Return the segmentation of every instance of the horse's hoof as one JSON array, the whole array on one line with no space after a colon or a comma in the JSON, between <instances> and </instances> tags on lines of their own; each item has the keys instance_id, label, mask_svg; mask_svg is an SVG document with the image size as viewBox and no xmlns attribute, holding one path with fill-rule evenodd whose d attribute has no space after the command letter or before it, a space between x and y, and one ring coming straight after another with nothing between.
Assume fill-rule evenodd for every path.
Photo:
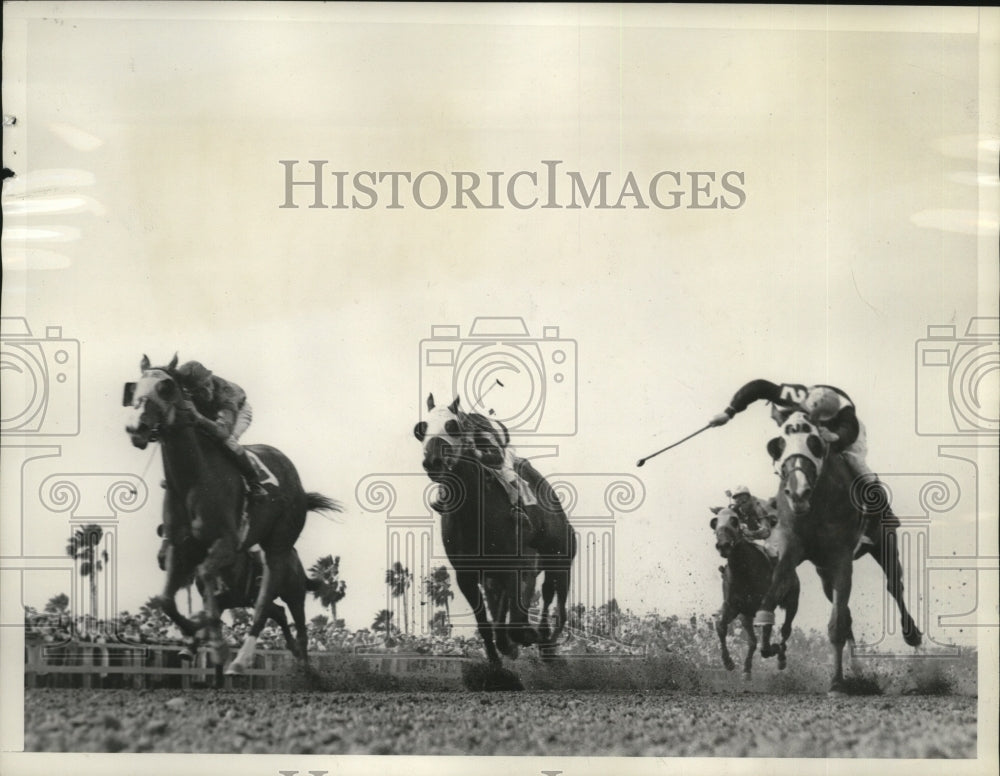
<instances>
[{"instance_id":1,"label":"horse's hoof","mask_svg":"<svg viewBox=\"0 0 1000 776\"><path fill-rule=\"evenodd\" d=\"M915 626L908 630L904 630L904 639L907 645L914 647L919 647L922 643L922 634Z\"/></svg>"},{"instance_id":2,"label":"horse's hoof","mask_svg":"<svg viewBox=\"0 0 1000 776\"><path fill-rule=\"evenodd\" d=\"M225 675L230 676L240 676L245 674L245 668L241 662L233 661L224 671Z\"/></svg>"},{"instance_id":3,"label":"horse's hoof","mask_svg":"<svg viewBox=\"0 0 1000 776\"><path fill-rule=\"evenodd\" d=\"M743 678L744 682L749 683L752 681L752 677L751 672L747 670L743 672Z\"/></svg>"},{"instance_id":4,"label":"horse's hoof","mask_svg":"<svg viewBox=\"0 0 1000 776\"><path fill-rule=\"evenodd\" d=\"M538 633L533 627L525 627L519 631L521 632L515 632L514 639L523 646L529 646L543 642L542 641Z\"/></svg>"},{"instance_id":5,"label":"horse's hoof","mask_svg":"<svg viewBox=\"0 0 1000 776\"><path fill-rule=\"evenodd\" d=\"M777 666L779 670L784 670L787 665L787 657L783 654L779 654L778 659Z\"/></svg>"},{"instance_id":6,"label":"horse's hoof","mask_svg":"<svg viewBox=\"0 0 1000 776\"><path fill-rule=\"evenodd\" d=\"M833 680L827 694L830 697L842 697L847 695L845 683L841 680Z\"/></svg>"},{"instance_id":7,"label":"horse's hoof","mask_svg":"<svg viewBox=\"0 0 1000 776\"><path fill-rule=\"evenodd\" d=\"M723 659L723 664L727 671L731 671L735 669L735 665L734 661L730 658Z\"/></svg>"}]
</instances>

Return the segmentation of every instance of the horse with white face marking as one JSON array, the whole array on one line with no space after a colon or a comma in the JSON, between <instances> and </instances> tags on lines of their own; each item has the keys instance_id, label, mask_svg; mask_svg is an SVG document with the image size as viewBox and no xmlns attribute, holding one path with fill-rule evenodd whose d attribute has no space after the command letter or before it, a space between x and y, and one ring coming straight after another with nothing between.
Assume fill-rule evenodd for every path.
<instances>
[{"instance_id":1,"label":"horse with white face marking","mask_svg":"<svg viewBox=\"0 0 1000 776\"><path fill-rule=\"evenodd\" d=\"M535 488L538 504L526 508L540 510L537 516L543 522L545 538L540 551L524 545L519 534L521 527L512 512L508 493L497 471L483 463L474 443L473 424L461 409L457 398L450 406L435 406L433 396L428 396L428 415L414 427L414 434L423 446L423 469L440 490L437 507L440 511L442 539L459 587L473 611L488 658L493 665L500 665L500 653L516 658L517 645L541 644L543 656L548 656L565 623L571 565L576 551L576 537L558 500L541 475L524 465L520 471ZM528 611L538 574L544 571L542 615L537 631L528 621ZM548 612L554 597L557 604L556 625L550 632Z\"/></svg>"},{"instance_id":2,"label":"horse with white face marking","mask_svg":"<svg viewBox=\"0 0 1000 776\"><path fill-rule=\"evenodd\" d=\"M780 435L769 442L767 448L781 479L777 499L779 521L770 539L779 555L770 586L762 600L755 622L763 626L761 656L769 657L777 652L770 642L776 604L791 586L796 567L806 559L813 563L821 579L824 592L832 606L828 629L834 667L830 692L841 692L844 687L842 652L847 641L853 641L851 613L848 605L852 587L853 558L865 527L858 492L874 484L855 477L840 455L832 454L815 427L802 412L796 412L785 421ZM903 602L902 569L895 540L898 521L887 508L880 530L865 548L881 566L887 578L889 591L895 599L901 614L904 639L911 647L921 644L921 635Z\"/></svg>"},{"instance_id":3,"label":"horse with white face marking","mask_svg":"<svg viewBox=\"0 0 1000 776\"><path fill-rule=\"evenodd\" d=\"M268 607L279 591L292 585L299 562L294 547L309 511L342 511L339 503L318 493L304 491L293 463L277 449L264 445L248 446L278 481L265 502L247 502L245 482L226 448L199 429L205 424L177 382L177 356L166 367L153 367L144 355L139 382L126 384L124 404L133 408L133 415L126 429L134 446L143 450L153 441L161 444L166 487L162 522L167 545L165 558L166 582L160 598L164 611L188 639L196 639L200 629L206 627L216 663L224 663L227 649L221 635L218 583L222 570L253 544L259 544L264 553L264 570L251 628L236 659L228 667L226 673L241 673L252 660L256 641L268 617ZM196 570L203 584L207 623L196 623L180 614L174 598ZM286 601L295 621L299 655L306 661L307 637L303 600ZM249 525L241 543L238 530L245 507Z\"/></svg>"}]
</instances>

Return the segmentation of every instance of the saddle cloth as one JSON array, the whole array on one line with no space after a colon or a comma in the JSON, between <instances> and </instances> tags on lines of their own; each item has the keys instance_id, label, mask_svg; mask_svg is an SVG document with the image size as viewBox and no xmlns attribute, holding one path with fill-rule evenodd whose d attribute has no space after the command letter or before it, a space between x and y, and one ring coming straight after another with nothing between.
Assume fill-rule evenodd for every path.
<instances>
[{"instance_id":1,"label":"saddle cloth","mask_svg":"<svg viewBox=\"0 0 1000 776\"><path fill-rule=\"evenodd\" d=\"M247 456L251 461L253 465L260 475L261 484L272 484L277 487L280 483L272 471L264 464L262 459L257 454L250 450L246 449Z\"/></svg>"},{"instance_id":2,"label":"saddle cloth","mask_svg":"<svg viewBox=\"0 0 1000 776\"><path fill-rule=\"evenodd\" d=\"M266 485L270 484L277 487L280 486L280 482L271 470L267 467L259 456L251 450L245 448L245 451L252 464L258 473L261 484ZM239 543L241 548L246 539L250 529L249 511L250 499L244 499L238 532Z\"/></svg>"},{"instance_id":3,"label":"saddle cloth","mask_svg":"<svg viewBox=\"0 0 1000 776\"><path fill-rule=\"evenodd\" d=\"M506 460L502 468L485 467L492 473L507 492L512 504L517 504L523 507L537 505L537 499L532 488L515 470L511 461Z\"/></svg>"}]
</instances>

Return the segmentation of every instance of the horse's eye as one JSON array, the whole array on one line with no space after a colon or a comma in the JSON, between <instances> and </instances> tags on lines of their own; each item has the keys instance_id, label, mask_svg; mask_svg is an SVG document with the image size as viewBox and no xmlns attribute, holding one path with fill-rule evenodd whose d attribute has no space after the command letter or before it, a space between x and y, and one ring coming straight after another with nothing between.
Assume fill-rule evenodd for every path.
<instances>
[{"instance_id":1,"label":"horse's eye","mask_svg":"<svg viewBox=\"0 0 1000 776\"><path fill-rule=\"evenodd\" d=\"M170 399L175 395L176 389L176 385L173 381L166 380L156 384L156 391L160 397L166 399Z\"/></svg>"},{"instance_id":2,"label":"horse's eye","mask_svg":"<svg viewBox=\"0 0 1000 776\"><path fill-rule=\"evenodd\" d=\"M445 429L448 434L452 436L458 436L460 433L460 427L457 421L453 419L448 419L445 424Z\"/></svg>"}]
</instances>

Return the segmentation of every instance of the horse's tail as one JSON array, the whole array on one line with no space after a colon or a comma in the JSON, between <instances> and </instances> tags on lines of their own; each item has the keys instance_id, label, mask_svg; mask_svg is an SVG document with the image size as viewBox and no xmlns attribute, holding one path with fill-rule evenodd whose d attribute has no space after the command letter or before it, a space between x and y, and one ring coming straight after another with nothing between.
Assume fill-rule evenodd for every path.
<instances>
[{"instance_id":1,"label":"horse's tail","mask_svg":"<svg viewBox=\"0 0 1000 776\"><path fill-rule=\"evenodd\" d=\"M306 492L307 504L307 511L314 511L321 512L325 511L338 512L343 512L343 505L337 501L317 492Z\"/></svg>"}]
</instances>

